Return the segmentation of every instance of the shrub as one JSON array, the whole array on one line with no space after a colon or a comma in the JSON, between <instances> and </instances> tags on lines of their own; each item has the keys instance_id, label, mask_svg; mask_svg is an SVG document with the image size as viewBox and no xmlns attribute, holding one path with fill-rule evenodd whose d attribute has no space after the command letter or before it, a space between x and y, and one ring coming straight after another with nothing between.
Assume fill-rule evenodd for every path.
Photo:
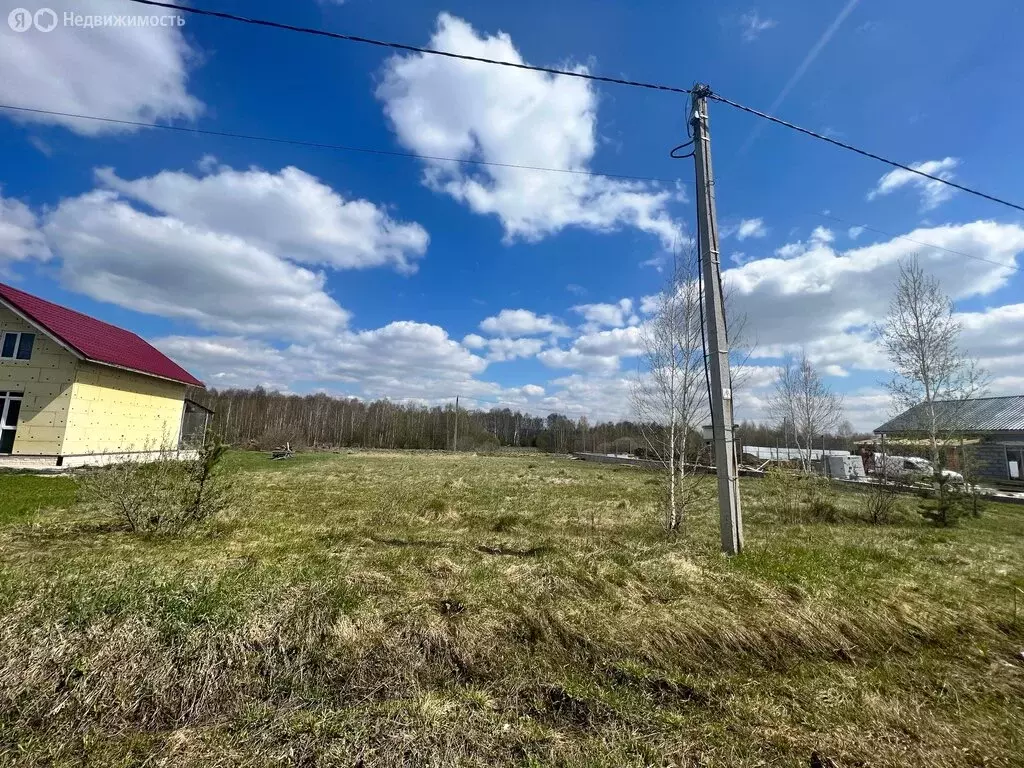
<instances>
[{"instance_id":1,"label":"shrub","mask_svg":"<svg viewBox=\"0 0 1024 768\"><path fill-rule=\"evenodd\" d=\"M784 519L791 519L797 515L799 504L798 492L800 479L797 474L774 467L770 467L761 483L762 499L762 505L768 510L774 512Z\"/></svg>"},{"instance_id":2,"label":"shrub","mask_svg":"<svg viewBox=\"0 0 1024 768\"><path fill-rule=\"evenodd\" d=\"M842 511L834 500L834 491L830 483L824 478L817 475L800 473L772 467L768 471L761 483L762 496L761 503L766 510L774 513L785 522L801 523L806 522L836 522L842 515Z\"/></svg>"},{"instance_id":3,"label":"shrub","mask_svg":"<svg viewBox=\"0 0 1024 768\"><path fill-rule=\"evenodd\" d=\"M79 491L83 501L124 521L133 532L157 534L177 534L202 522L221 512L230 502L234 489L231 483L216 469L227 448L217 437L209 437L193 459L178 460L169 452L152 462L125 460L87 470L79 479Z\"/></svg>"},{"instance_id":4,"label":"shrub","mask_svg":"<svg viewBox=\"0 0 1024 768\"><path fill-rule=\"evenodd\" d=\"M807 475L802 480L802 489L804 513L805 517L813 521L824 522L837 522L841 516L841 510L835 501L835 493L830 481L818 475Z\"/></svg>"},{"instance_id":5,"label":"shrub","mask_svg":"<svg viewBox=\"0 0 1024 768\"><path fill-rule=\"evenodd\" d=\"M933 486L931 491L926 493L919 511L924 518L939 527L952 527L958 524L960 518L968 514L979 516L981 509L981 501L976 487L955 483L947 476L937 472L933 477Z\"/></svg>"},{"instance_id":6,"label":"shrub","mask_svg":"<svg viewBox=\"0 0 1024 768\"><path fill-rule=\"evenodd\" d=\"M903 511L903 503L899 495L896 483L887 479L872 485L867 495L865 510L866 521L875 525L888 524Z\"/></svg>"}]
</instances>

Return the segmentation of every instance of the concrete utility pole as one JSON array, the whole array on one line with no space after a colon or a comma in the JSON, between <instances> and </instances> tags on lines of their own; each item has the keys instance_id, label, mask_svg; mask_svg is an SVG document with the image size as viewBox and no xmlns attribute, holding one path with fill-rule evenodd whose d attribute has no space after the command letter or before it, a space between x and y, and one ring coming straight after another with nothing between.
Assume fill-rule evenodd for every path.
<instances>
[{"instance_id":1,"label":"concrete utility pole","mask_svg":"<svg viewBox=\"0 0 1024 768\"><path fill-rule=\"evenodd\" d=\"M719 502L722 551L730 555L740 554L743 547L742 518L733 432L734 425L728 341L725 324L723 295L720 290L720 257L708 121L707 96L712 92L707 85L696 84L691 92L692 104L691 122L697 179L698 230L701 241L701 251L710 370L716 468Z\"/></svg>"},{"instance_id":2,"label":"concrete utility pole","mask_svg":"<svg viewBox=\"0 0 1024 768\"><path fill-rule=\"evenodd\" d=\"M456 396L455 403L455 415L454 432L453 449L456 453L458 449L458 437L459 415L459 396Z\"/></svg>"}]
</instances>

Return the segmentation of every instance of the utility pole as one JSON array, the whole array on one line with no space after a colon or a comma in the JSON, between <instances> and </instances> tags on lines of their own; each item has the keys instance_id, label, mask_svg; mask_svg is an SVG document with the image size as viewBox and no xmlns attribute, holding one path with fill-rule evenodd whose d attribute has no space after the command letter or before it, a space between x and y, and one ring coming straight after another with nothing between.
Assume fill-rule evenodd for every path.
<instances>
[{"instance_id":1,"label":"utility pole","mask_svg":"<svg viewBox=\"0 0 1024 768\"><path fill-rule=\"evenodd\" d=\"M734 424L729 352L724 312L724 299L720 289L720 257L708 120L707 96L712 92L707 85L695 84L691 93L692 113L689 118L692 128L697 181L698 232L701 240L701 258L703 274L711 385L711 404L718 490L722 551L730 555L740 554L743 547L742 518L733 430Z\"/></svg>"},{"instance_id":2,"label":"utility pole","mask_svg":"<svg viewBox=\"0 0 1024 768\"><path fill-rule=\"evenodd\" d=\"M459 396L456 396L455 403L455 414L453 450L457 453L458 447L458 436L459 414Z\"/></svg>"}]
</instances>

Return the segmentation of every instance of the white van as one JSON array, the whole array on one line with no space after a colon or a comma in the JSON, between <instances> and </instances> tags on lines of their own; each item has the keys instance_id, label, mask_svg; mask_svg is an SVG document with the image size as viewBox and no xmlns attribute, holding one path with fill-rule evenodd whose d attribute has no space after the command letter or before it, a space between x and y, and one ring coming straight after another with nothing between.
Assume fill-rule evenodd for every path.
<instances>
[{"instance_id":1,"label":"white van","mask_svg":"<svg viewBox=\"0 0 1024 768\"><path fill-rule=\"evenodd\" d=\"M933 466L931 462L923 458L894 456L875 453L875 475L885 474L890 477L906 480L924 479L934 475ZM961 473L946 469L941 473L953 483L963 483L964 479Z\"/></svg>"}]
</instances>

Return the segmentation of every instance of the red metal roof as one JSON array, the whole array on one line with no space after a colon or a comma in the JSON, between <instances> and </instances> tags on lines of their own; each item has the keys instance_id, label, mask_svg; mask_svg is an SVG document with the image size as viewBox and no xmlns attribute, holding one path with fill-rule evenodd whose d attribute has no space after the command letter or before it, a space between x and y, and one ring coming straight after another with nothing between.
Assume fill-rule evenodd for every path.
<instances>
[{"instance_id":1,"label":"red metal roof","mask_svg":"<svg viewBox=\"0 0 1024 768\"><path fill-rule=\"evenodd\" d=\"M199 387L204 384L136 334L0 283L0 299L89 361L125 368L141 373Z\"/></svg>"}]
</instances>

